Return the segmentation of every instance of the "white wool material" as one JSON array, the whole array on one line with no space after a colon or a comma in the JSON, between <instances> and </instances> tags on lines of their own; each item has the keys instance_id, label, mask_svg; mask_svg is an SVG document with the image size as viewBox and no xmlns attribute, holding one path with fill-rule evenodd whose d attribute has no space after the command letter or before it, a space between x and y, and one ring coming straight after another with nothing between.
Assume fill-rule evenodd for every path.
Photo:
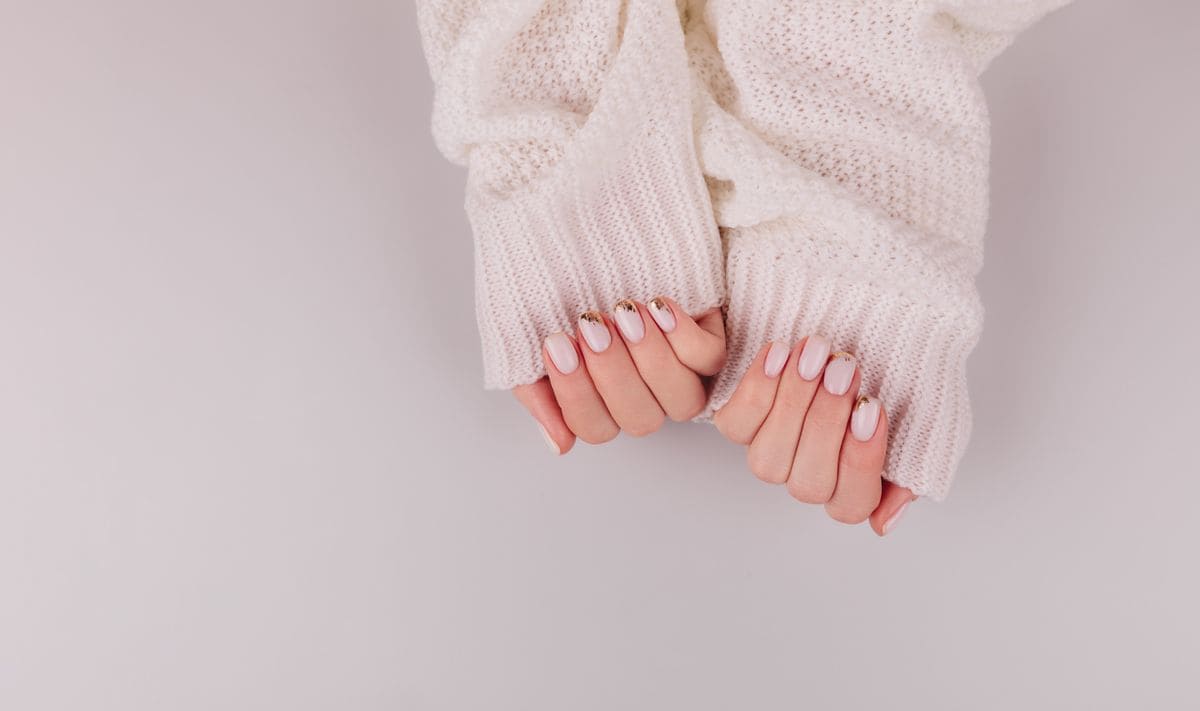
<instances>
[{"instance_id":1,"label":"white wool material","mask_svg":"<svg viewBox=\"0 0 1200 711\"><path fill-rule=\"evenodd\" d=\"M674 297L691 314L724 305L729 339L729 363L716 379L704 418L725 404L762 344L818 333L859 357L863 390L883 399L891 427L885 477L931 499L945 498L970 434L965 361L979 337L983 313L973 281L981 266L987 214L989 130L978 74L1025 26L1069 0L417 0L418 15L435 87L434 135L443 154L468 167L467 210L475 238L477 311L487 387L508 388L544 377L541 343L550 333L572 330L577 314L628 298Z\"/></svg>"}]
</instances>

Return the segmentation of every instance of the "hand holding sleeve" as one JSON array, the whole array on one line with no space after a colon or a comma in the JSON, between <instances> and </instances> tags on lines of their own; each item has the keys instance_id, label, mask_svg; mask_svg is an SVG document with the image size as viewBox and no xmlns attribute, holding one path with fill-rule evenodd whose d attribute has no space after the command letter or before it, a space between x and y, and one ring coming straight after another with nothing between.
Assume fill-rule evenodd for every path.
<instances>
[{"instance_id":1,"label":"hand holding sleeve","mask_svg":"<svg viewBox=\"0 0 1200 711\"><path fill-rule=\"evenodd\" d=\"M468 166L466 207L474 234L477 314L484 358L485 385L506 389L544 376L540 342L551 333L570 329L579 313L593 308L608 309L619 299L670 295L693 314L722 303L725 294L722 252L709 198L696 158L688 68L678 10L672 0L418 0L419 22L435 86L434 133L440 149L452 160Z\"/></svg>"},{"instance_id":2,"label":"hand holding sleeve","mask_svg":"<svg viewBox=\"0 0 1200 711\"><path fill-rule=\"evenodd\" d=\"M925 497L944 498L966 445L971 425L965 363L981 332L982 312L973 279L981 267L987 214L989 135L986 108L977 79L981 67L1021 27L1058 2L898 2L888 0L743 3L732 0L709 0L706 13L688 27L687 40L699 94L698 148L727 248L729 364L714 388L709 411L723 406L761 344L819 333L860 357L864 390L883 399L892 423L885 477Z\"/></svg>"}]
</instances>

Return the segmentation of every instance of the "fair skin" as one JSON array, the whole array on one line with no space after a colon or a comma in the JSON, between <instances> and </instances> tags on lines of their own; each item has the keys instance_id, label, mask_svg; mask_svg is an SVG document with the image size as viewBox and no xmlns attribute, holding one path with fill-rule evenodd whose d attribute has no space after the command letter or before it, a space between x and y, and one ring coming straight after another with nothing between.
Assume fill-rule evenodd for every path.
<instances>
[{"instance_id":1,"label":"fair skin","mask_svg":"<svg viewBox=\"0 0 1200 711\"><path fill-rule=\"evenodd\" d=\"M885 408L859 395L860 374L852 355L830 353L829 343L814 335L794 344L764 344L728 403L714 415L714 424L728 440L746 447L748 467L761 481L785 487L790 496L804 503L822 505L827 515L839 522L857 524L866 521L881 537L892 530L904 508L917 497L909 490L882 479L888 424ZM691 318L670 298L662 297L645 304L623 300L609 315L592 312L582 315L573 334L556 334L547 339L542 352L549 377L513 389L513 393L542 427L554 451L565 455L578 439L593 445L610 441L622 431L639 438L657 431L667 418L685 422L700 413L707 399L704 379L720 372L726 356L724 322L718 308Z\"/></svg>"}]
</instances>

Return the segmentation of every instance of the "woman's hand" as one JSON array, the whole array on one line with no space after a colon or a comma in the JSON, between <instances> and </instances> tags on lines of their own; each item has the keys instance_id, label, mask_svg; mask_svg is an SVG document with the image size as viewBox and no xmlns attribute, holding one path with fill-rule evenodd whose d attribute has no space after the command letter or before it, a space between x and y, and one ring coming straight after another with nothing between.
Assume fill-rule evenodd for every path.
<instances>
[{"instance_id":1,"label":"woman's hand","mask_svg":"<svg viewBox=\"0 0 1200 711\"><path fill-rule=\"evenodd\" d=\"M823 505L831 519L851 524L867 521L880 537L892 530L915 494L881 479L889 424L881 401L859 395L860 376L855 358L842 352L831 356L829 342L813 336L791 348L778 343L765 344L728 403L713 418L719 430L731 441L746 446L749 469L763 481L785 485L790 495L803 502ZM721 309L712 309L692 319L672 300L661 296L644 305L629 300L618 303L609 315L591 311L580 316L575 334L557 333L547 338L542 350L548 377L512 391L535 419L556 455L569 452L577 438L594 445L609 441L621 431L640 437L656 431L667 417L680 422L699 415L706 401L704 378L719 372L725 361L725 335Z\"/></svg>"},{"instance_id":2,"label":"woman's hand","mask_svg":"<svg viewBox=\"0 0 1200 711\"><path fill-rule=\"evenodd\" d=\"M619 302L609 315L594 311L581 314L574 334L556 333L545 340L542 353L549 377L513 389L513 393L539 424L551 448L558 454L569 452L577 438L592 444L606 443L622 431L638 437L657 431L667 416L676 421L690 420L701 412L707 399L703 378L718 373L725 361L725 333L721 310L717 307L693 318L669 298L659 296L645 305L630 300Z\"/></svg>"},{"instance_id":3,"label":"woman's hand","mask_svg":"<svg viewBox=\"0 0 1200 711\"><path fill-rule=\"evenodd\" d=\"M829 340L813 335L791 347L781 343L764 344L728 402L714 416L714 424L729 440L747 447L748 468L763 482L785 486L789 494L801 502L823 505L831 519L854 525L869 519L875 532L881 536L893 529L907 505L916 498L911 491L882 480L887 443L888 419L882 401L859 393L861 378L856 357L846 352L833 353Z\"/></svg>"}]
</instances>

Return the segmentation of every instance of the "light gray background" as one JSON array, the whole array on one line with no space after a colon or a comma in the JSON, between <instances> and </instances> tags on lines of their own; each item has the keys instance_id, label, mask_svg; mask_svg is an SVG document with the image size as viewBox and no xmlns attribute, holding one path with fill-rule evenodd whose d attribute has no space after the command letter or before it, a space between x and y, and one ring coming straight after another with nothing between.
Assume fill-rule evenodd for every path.
<instances>
[{"instance_id":1,"label":"light gray background","mask_svg":"<svg viewBox=\"0 0 1200 711\"><path fill-rule=\"evenodd\" d=\"M427 131L430 93L410 3L377 1L65 2L0 2L0 708L11 710L403 709L1196 708L1197 613L1197 248L1199 7L1195 2L1085 0L1030 31L985 77L995 119L994 215L982 288L989 314L985 337L971 365L977 432L949 503L918 503L889 540L833 523L746 474L740 452L697 424L552 459L530 422L504 394L482 392L472 304L470 236L461 208L463 174L436 155Z\"/></svg>"}]
</instances>

